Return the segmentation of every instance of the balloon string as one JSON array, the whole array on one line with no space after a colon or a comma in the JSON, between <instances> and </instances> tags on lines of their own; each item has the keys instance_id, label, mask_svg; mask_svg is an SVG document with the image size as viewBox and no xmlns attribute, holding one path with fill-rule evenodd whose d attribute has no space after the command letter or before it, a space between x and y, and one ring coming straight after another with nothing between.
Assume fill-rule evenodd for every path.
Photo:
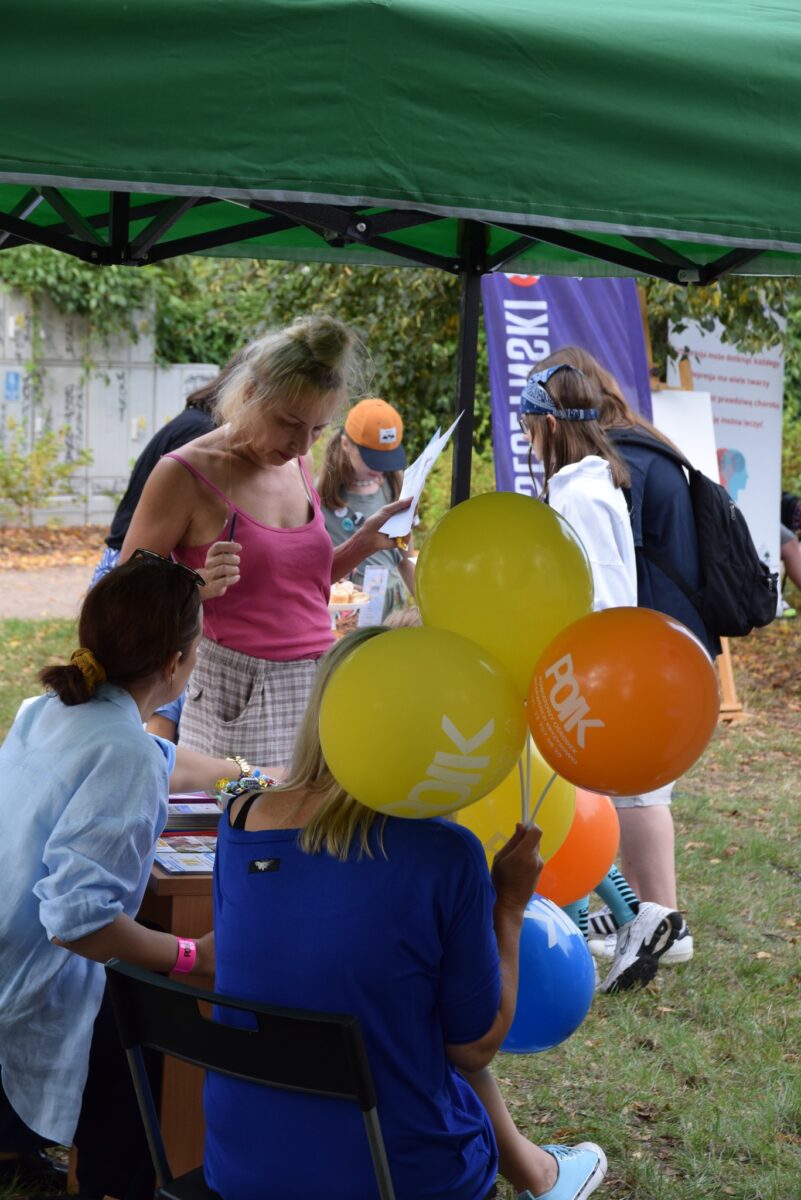
<instances>
[{"instance_id":1,"label":"balloon string","mask_svg":"<svg viewBox=\"0 0 801 1200\"><path fill-rule=\"evenodd\" d=\"M525 808L526 816L523 820L527 820L531 802L531 738L527 736L526 741L526 748L525 752L526 758L526 775Z\"/></svg>"},{"instance_id":2,"label":"balloon string","mask_svg":"<svg viewBox=\"0 0 801 1200\"><path fill-rule=\"evenodd\" d=\"M528 797L526 791L522 754L518 761L518 770L521 804L521 820L525 823L527 819L528 807Z\"/></svg>"},{"instance_id":3,"label":"balloon string","mask_svg":"<svg viewBox=\"0 0 801 1200\"><path fill-rule=\"evenodd\" d=\"M550 788L557 778L557 774L553 773L550 779L544 789L540 797L532 814L526 823L527 828L530 828L533 824Z\"/></svg>"}]
</instances>

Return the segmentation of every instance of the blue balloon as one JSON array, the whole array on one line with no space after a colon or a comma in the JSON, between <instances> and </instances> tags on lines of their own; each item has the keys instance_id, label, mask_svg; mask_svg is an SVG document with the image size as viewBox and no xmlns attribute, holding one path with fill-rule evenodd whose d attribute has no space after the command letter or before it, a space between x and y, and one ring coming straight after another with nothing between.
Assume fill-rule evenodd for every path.
<instances>
[{"instance_id":1,"label":"blue balloon","mask_svg":"<svg viewBox=\"0 0 801 1200\"><path fill-rule=\"evenodd\" d=\"M593 962L584 937L569 917L549 899L535 894L525 909L520 941L518 998L514 1019L501 1050L515 1053L528 1053L546 1050L566 1040L581 1024L589 1010L594 995L595 977Z\"/></svg>"}]
</instances>

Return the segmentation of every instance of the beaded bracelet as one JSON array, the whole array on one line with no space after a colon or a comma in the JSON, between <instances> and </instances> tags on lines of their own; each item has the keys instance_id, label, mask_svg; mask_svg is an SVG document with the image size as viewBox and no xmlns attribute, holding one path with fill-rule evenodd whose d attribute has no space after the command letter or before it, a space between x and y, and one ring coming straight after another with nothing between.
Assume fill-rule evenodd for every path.
<instances>
[{"instance_id":1,"label":"beaded bracelet","mask_svg":"<svg viewBox=\"0 0 801 1200\"><path fill-rule=\"evenodd\" d=\"M233 799L249 791L264 790L277 785L278 781L272 777L262 774L260 770L256 769L250 774L242 777L238 780L232 780L224 778L218 779L215 784L217 802L220 808L224 810L228 807Z\"/></svg>"}]
</instances>

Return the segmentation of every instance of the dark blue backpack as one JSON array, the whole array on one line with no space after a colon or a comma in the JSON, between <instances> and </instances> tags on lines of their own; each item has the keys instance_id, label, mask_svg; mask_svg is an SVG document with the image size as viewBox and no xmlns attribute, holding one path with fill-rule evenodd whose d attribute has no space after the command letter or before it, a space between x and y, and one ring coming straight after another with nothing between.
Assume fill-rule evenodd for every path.
<instances>
[{"instance_id":1,"label":"dark blue backpack","mask_svg":"<svg viewBox=\"0 0 801 1200\"><path fill-rule=\"evenodd\" d=\"M614 430L615 443L637 445L658 453L682 466L688 472L690 496L697 534L701 583L698 589L691 588L687 582L661 554L645 545L638 550L676 584L698 610L708 631L719 638L744 636L754 628L768 625L776 617L778 598L778 575L771 572L756 550L744 517L723 486L713 481L694 467L681 453L642 430Z\"/></svg>"}]
</instances>

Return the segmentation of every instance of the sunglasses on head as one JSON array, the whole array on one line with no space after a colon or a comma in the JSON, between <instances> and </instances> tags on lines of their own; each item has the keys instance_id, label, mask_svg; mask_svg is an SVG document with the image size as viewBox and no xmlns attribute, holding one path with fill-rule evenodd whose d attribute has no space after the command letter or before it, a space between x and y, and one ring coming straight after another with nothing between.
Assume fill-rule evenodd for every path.
<instances>
[{"instance_id":1,"label":"sunglasses on head","mask_svg":"<svg viewBox=\"0 0 801 1200\"><path fill-rule=\"evenodd\" d=\"M144 548L137 548L130 557L129 561L133 561L166 564L174 568L198 586L205 586L205 580L200 574L184 564Z\"/></svg>"}]
</instances>

